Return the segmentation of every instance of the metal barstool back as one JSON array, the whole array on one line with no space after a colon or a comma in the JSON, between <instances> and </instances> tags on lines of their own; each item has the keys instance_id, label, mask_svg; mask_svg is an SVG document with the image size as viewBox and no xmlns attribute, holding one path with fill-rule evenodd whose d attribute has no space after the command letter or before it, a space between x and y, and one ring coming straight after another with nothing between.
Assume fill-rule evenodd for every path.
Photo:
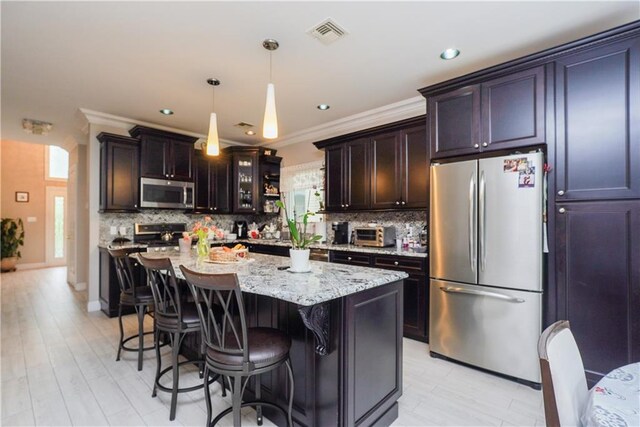
<instances>
[{"instance_id":1,"label":"metal barstool back","mask_svg":"<svg viewBox=\"0 0 640 427\"><path fill-rule=\"evenodd\" d=\"M201 333L201 328L195 304L184 302L178 284L174 269L169 258L148 258L141 254L139 258L141 263L146 269L149 283L153 294L155 309L156 339L156 352L157 366L152 397L156 397L158 389L171 394L170 420L174 421L177 404L177 394L196 390L204 387L204 384L198 384L194 386L179 388L179 367L186 364L195 364L199 366L201 374L204 363L203 359L178 361L180 348L187 333ZM159 340L160 332L166 332L172 347L172 365L162 370ZM160 378L169 371L173 372L173 383L171 388L160 384ZM209 383L214 382L217 377L210 379ZM201 353L204 349L204 345L201 345Z\"/></svg>"},{"instance_id":2,"label":"metal barstool back","mask_svg":"<svg viewBox=\"0 0 640 427\"><path fill-rule=\"evenodd\" d=\"M292 410L294 390L293 374L289 358L290 338L281 331L271 328L248 328L242 295L236 274L201 274L180 266L195 300L201 303L197 306L206 346L205 378L212 372L233 378L233 389L232 407L222 412L211 422L211 405L208 387L204 387L207 407L207 426L214 425L226 415L233 411L233 426L240 426L241 407L256 406L258 425L262 425L262 405L281 411L286 417L288 425L292 426ZM260 374L275 369L284 364L289 378L289 394L288 411L273 403L260 400ZM242 396L249 379L255 374L255 394L256 400L242 403ZM252 348L261 352L261 354L252 353Z\"/></svg>"},{"instance_id":3,"label":"metal barstool back","mask_svg":"<svg viewBox=\"0 0 640 427\"><path fill-rule=\"evenodd\" d=\"M154 346L144 347L144 335L154 334L154 331L144 332L144 315L149 314L153 305L153 298L150 289L146 286L138 285L134 279L134 275L129 252L124 249L112 248L108 248L109 253L114 262L117 277L120 289L120 295L118 313L120 336L116 361L120 360L122 350L134 352L138 352L138 371L142 370L143 362L143 351L154 349ZM124 329L122 319L122 305L134 307L137 315L138 323L138 333L124 339ZM126 342L138 338L138 348L126 347Z\"/></svg>"}]
</instances>

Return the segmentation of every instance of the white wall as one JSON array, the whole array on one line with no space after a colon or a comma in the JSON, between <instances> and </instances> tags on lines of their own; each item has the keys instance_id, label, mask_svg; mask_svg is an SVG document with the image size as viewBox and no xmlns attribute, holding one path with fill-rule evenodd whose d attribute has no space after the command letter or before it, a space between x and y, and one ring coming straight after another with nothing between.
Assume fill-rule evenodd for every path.
<instances>
[{"instance_id":1,"label":"white wall","mask_svg":"<svg viewBox=\"0 0 640 427\"><path fill-rule=\"evenodd\" d=\"M312 162L320 160L324 160L324 150L319 150L310 142L302 142L285 146L278 149L276 155L283 158L282 165L283 167L287 167L299 164Z\"/></svg>"}]
</instances>

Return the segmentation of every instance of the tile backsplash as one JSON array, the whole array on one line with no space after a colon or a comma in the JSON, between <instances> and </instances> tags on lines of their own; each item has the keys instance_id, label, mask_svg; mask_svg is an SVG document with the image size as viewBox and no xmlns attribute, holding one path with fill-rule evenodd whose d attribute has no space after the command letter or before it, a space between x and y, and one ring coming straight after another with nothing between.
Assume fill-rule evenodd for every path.
<instances>
[{"instance_id":1,"label":"tile backsplash","mask_svg":"<svg viewBox=\"0 0 640 427\"><path fill-rule=\"evenodd\" d=\"M396 228L396 234L397 238L404 238L408 233L407 225L413 229L413 235L417 237L420 232L427 226L427 211L395 211L393 212L368 212L336 213L326 214L326 222L328 230L327 236L332 236L331 225L332 221L346 221L350 223L351 228L358 227L367 227L369 223L375 223L381 226L392 226Z\"/></svg>"}]
</instances>

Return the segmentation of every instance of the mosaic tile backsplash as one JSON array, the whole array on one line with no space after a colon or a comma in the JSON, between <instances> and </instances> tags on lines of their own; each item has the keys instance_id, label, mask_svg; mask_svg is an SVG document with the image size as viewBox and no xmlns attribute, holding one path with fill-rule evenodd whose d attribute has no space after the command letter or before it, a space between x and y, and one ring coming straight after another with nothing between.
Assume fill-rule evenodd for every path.
<instances>
[{"instance_id":1,"label":"mosaic tile backsplash","mask_svg":"<svg viewBox=\"0 0 640 427\"><path fill-rule=\"evenodd\" d=\"M326 214L326 221L328 229L328 236L332 236L331 229L331 223L334 221L346 221L350 223L351 228L358 227L366 227L370 223L375 223L380 226L392 226L396 228L396 234L397 238L402 238L406 236L409 230L407 224L413 231L413 235L416 236L427 226L427 212L426 211L407 211L383 212L336 213Z\"/></svg>"}]
</instances>

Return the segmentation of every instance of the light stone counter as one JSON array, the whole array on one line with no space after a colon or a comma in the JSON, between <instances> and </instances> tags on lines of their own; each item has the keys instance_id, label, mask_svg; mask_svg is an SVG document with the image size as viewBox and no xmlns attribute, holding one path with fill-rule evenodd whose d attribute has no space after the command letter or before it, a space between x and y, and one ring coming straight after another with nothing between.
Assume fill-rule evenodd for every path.
<instances>
[{"instance_id":1,"label":"light stone counter","mask_svg":"<svg viewBox=\"0 0 640 427\"><path fill-rule=\"evenodd\" d=\"M272 297L304 306L310 306L401 280L409 276L404 272L315 261L310 261L311 273L293 273L286 270L278 270L277 266L289 266L289 259L283 257L251 253L249 261L243 261L236 264L215 264L200 260L192 256L175 254L169 256L178 277L183 278L178 265L203 273L237 273L242 291ZM162 258L168 256L164 254L144 254L144 256Z\"/></svg>"},{"instance_id":2,"label":"light stone counter","mask_svg":"<svg viewBox=\"0 0 640 427\"><path fill-rule=\"evenodd\" d=\"M368 247L345 244L334 244L319 243L308 246L311 248L325 249L329 250L338 251L357 252L373 254L379 254L423 258L427 258L428 254L425 252L421 253L410 250L396 250L396 247L386 247L382 248L378 247ZM240 239L235 242L242 243L259 244L263 245L274 246L291 247L291 243L287 241L264 239Z\"/></svg>"}]
</instances>

